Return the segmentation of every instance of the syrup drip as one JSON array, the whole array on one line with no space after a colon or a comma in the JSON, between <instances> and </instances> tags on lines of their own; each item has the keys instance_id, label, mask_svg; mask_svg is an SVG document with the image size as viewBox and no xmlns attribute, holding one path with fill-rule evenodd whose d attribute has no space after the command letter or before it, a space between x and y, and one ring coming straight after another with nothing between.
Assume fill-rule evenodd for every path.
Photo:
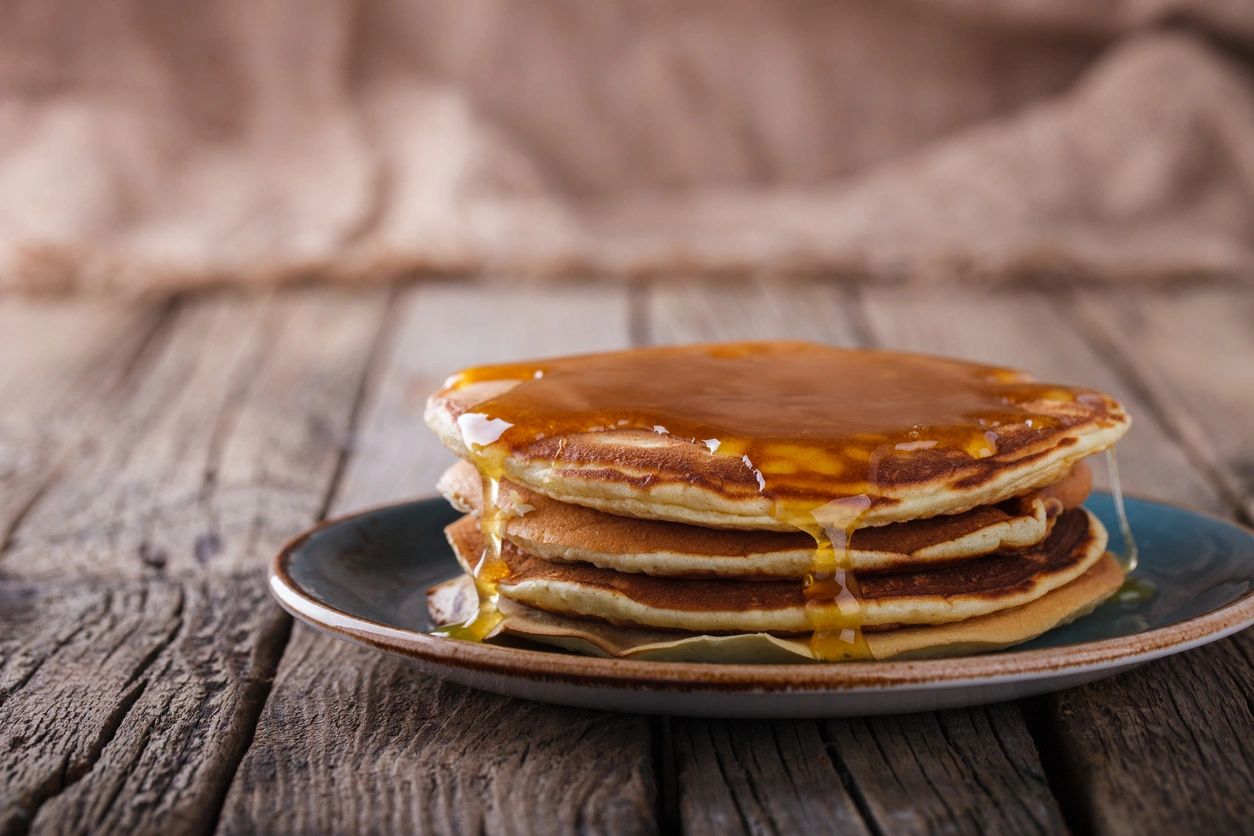
<instances>
[{"instance_id":1,"label":"syrup drip","mask_svg":"<svg viewBox=\"0 0 1254 836\"><path fill-rule=\"evenodd\" d=\"M758 495L771 500L775 519L811 534L815 541L813 565L804 582L813 654L821 660L872 658L862 633L859 588L850 564L851 541L880 490L922 462L950 473L955 463L995 456L1006 443L1021 443L1056 430L1063 421L1040 408L1043 403L1102 397L1091 392L1035 382L1016 371L915 355L833 349L808 343L737 343L642 350L466 369L448 380L445 387L454 390L483 381L518 381L509 391L483 401L457 419L465 444L484 479L484 505L480 522L487 545L474 573L481 609L475 618L443 634L480 641L499 623L497 582L509 574L499 550L507 515L498 507L497 490L510 451L550 438L621 429L670 435L705 446L712 456L738 459L747 470Z\"/></svg>"},{"instance_id":2,"label":"syrup drip","mask_svg":"<svg viewBox=\"0 0 1254 836\"><path fill-rule=\"evenodd\" d=\"M482 479L482 505L480 513L480 527L485 546L471 573L475 584L479 605L475 615L463 624L450 626L435 632L439 636L474 641L484 641L500 623L503 617L498 608L499 596L498 583L509 575L509 570L501 554L505 526L510 514L499 505L499 488L503 459L495 449L473 438L483 439L484 435L477 421L472 420L461 422L464 439Z\"/></svg>"},{"instance_id":3,"label":"syrup drip","mask_svg":"<svg viewBox=\"0 0 1254 836\"><path fill-rule=\"evenodd\" d=\"M811 629L810 648L815 658L826 661L838 661L874 658L861 629L862 611L860 590L852 566L851 552L853 535L872 502L868 496L861 495L831 501L808 515L815 522L808 527L817 544L812 565L804 580L807 620Z\"/></svg>"},{"instance_id":4,"label":"syrup drip","mask_svg":"<svg viewBox=\"0 0 1254 836\"><path fill-rule=\"evenodd\" d=\"M1118 470L1115 450L1113 447L1106 450L1106 461L1112 496L1122 540L1123 553L1119 558L1126 574L1133 572L1138 564L1138 551L1136 543L1133 537L1124 501Z\"/></svg>"},{"instance_id":5,"label":"syrup drip","mask_svg":"<svg viewBox=\"0 0 1254 836\"><path fill-rule=\"evenodd\" d=\"M1116 600L1127 606L1134 607L1153 598L1157 593L1157 587L1147 579L1131 576L1138 564L1139 555L1138 548L1132 533L1121 488L1115 450L1112 446L1106 452L1106 458L1108 477L1122 541L1122 555L1117 555L1125 573L1125 581L1115 595Z\"/></svg>"}]
</instances>

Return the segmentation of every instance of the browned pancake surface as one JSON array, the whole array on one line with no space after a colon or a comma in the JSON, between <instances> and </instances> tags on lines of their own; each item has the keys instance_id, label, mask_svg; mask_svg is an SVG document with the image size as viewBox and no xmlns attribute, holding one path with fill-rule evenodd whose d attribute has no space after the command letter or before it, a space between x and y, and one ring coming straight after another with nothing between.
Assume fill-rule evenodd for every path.
<instances>
[{"instance_id":1,"label":"browned pancake surface","mask_svg":"<svg viewBox=\"0 0 1254 836\"><path fill-rule=\"evenodd\" d=\"M813 548L813 537L802 532L732 531L666 521L627 518L581 506L559 502L522 486L504 480L501 485L501 504L527 511L506 521L506 535L530 542L556 546L579 546L610 554L668 552L699 556L748 556ZM1012 518L1032 499L1043 499L1053 516L1058 510L1078 507L1090 493L1091 471L1081 462L1061 482L995 506L983 506L966 512L859 530L853 537L853 546L860 550L894 553L907 556L930 546L948 542ZM463 462L453 466L441 479L440 490L461 509L478 512L482 504L481 477L471 464Z\"/></svg>"},{"instance_id":2,"label":"browned pancake surface","mask_svg":"<svg viewBox=\"0 0 1254 836\"><path fill-rule=\"evenodd\" d=\"M632 573L620 573L584 564L554 564L528 555L506 542L501 553L511 572L506 584L536 579L568 582L611 590L650 608L690 611L731 611L772 610L805 606L806 598L802 586L794 581L752 581L709 579L667 579ZM1017 553L991 555L924 571L874 574L860 579L862 598L875 600L914 596L981 596L993 601L1032 583L1034 576L1058 570L1080 559L1091 534L1085 512L1076 509L1061 514L1047 539L1037 547ZM446 529L455 549L463 555L478 554L484 544L475 519L466 516Z\"/></svg>"}]
</instances>

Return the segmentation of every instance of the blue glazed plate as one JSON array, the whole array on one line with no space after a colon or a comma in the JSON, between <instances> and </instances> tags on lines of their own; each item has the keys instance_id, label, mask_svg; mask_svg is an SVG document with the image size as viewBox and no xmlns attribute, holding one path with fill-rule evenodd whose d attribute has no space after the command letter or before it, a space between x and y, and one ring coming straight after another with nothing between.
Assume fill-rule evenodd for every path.
<instances>
[{"instance_id":1,"label":"blue glazed plate","mask_svg":"<svg viewBox=\"0 0 1254 836\"><path fill-rule=\"evenodd\" d=\"M270 579L272 593L291 614L320 630L411 660L423 671L497 693L562 704L613 710L724 717L789 717L850 716L936 709L1019 698L1086 683L1226 636L1254 624L1254 532L1216 517L1150 500L1128 499L1127 509L1141 558L1134 577L1157 590L1147 599L1108 601L1090 615L1010 650L957 659L762 666L654 662L582 657L551 650L476 644L433 636L426 608L426 589L460 572L441 530L460 515L439 498L377 509L323 524L293 541L277 556ZM1087 503L1111 532L1113 551L1122 547L1111 497L1097 493Z\"/></svg>"}]
</instances>

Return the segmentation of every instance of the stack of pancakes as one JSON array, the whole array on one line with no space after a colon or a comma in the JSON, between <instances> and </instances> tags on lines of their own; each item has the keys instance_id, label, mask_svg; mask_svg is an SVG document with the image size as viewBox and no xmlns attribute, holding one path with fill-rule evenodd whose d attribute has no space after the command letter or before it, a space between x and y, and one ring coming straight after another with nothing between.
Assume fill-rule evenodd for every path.
<instances>
[{"instance_id":1,"label":"stack of pancakes","mask_svg":"<svg viewBox=\"0 0 1254 836\"><path fill-rule=\"evenodd\" d=\"M1083 459L1114 444L1130 423L1115 400L1090 390L1036 383L1020 372L913 355L843 350L803 343L748 343L641 350L464 370L428 400L427 423L462 460L440 479L439 489L465 516L446 530L467 575L431 593L431 613L456 637L487 640L514 635L590 654L674 660L774 661L902 658L960 654L1020 643L1090 611L1121 585L1124 571L1106 551L1107 532L1082 505L1092 478Z\"/></svg>"}]
</instances>

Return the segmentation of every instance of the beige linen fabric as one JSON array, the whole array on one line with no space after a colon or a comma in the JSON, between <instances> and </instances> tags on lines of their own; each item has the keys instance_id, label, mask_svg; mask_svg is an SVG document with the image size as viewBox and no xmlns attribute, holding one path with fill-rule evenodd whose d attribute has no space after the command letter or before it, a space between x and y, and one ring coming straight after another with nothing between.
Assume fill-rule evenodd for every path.
<instances>
[{"instance_id":1,"label":"beige linen fabric","mask_svg":"<svg viewBox=\"0 0 1254 836\"><path fill-rule=\"evenodd\" d=\"M490 271L507 275L665 275L794 273L886 279L1155 278L1247 275L1254 264L1254 4L1240 0L871 0L706 0L608 3L508 0L449 2L312 2L292 0L20 0L0 4L0 289L155 289L310 278L376 280L409 273Z\"/></svg>"}]
</instances>

